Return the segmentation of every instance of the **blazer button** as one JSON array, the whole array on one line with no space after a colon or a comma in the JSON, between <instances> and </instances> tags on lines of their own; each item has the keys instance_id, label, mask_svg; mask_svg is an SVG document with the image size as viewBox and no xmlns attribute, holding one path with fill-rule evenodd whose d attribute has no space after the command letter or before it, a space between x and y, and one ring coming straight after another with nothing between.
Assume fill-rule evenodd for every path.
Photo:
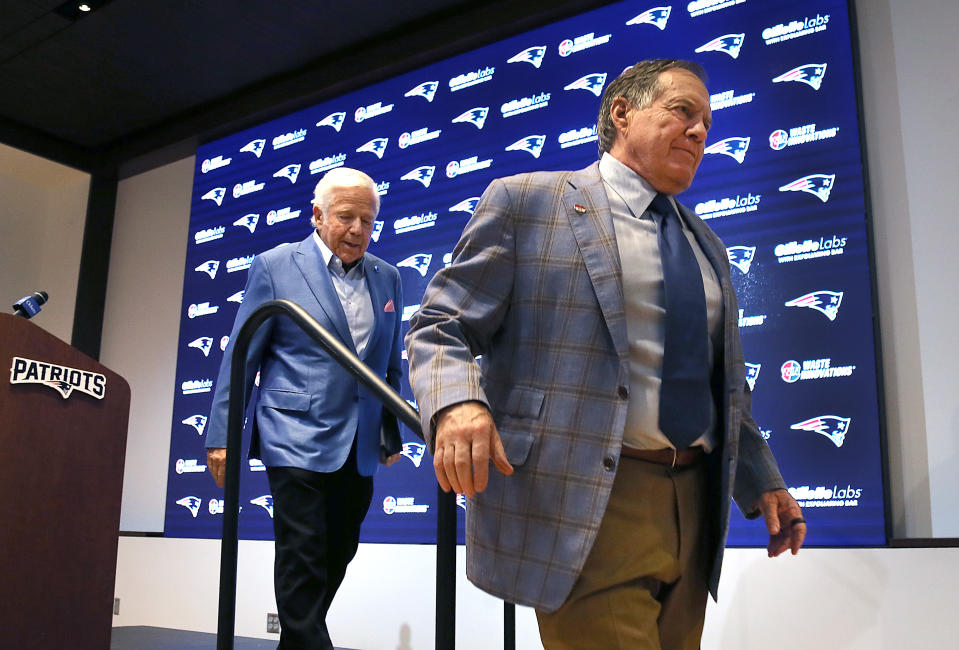
<instances>
[{"instance_id":1,"label":"blazer button","mask_svg":"<svg viewBox=\"0 0 959 650\"><path fill-rule=\"evenodd\" d=\"M629 390L625 385L620 385L617 390L617 393L620 398L624 399L628 398Z\"/></svg>"},{"instance_id":2,"label":"blazer button","mask_svg":"<svg viewBox=\"0 0 959 650\"><path fill-rule=\"evenodd\" d=\"M606 471L611 471L615 468L616 462L615 464L615 459L611 456L607 456L603 461L603 466Z\"/></svg>"}]
</instances>

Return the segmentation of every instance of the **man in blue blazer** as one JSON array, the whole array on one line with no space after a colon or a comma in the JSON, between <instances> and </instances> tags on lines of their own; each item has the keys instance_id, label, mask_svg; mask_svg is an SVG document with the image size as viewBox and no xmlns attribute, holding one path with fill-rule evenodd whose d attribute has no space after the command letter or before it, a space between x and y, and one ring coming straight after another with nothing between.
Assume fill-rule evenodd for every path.
<instances>
[{"instance_id":1,"label":"man in blue blazer","mask_svg":"<svg viewBox=\"0 0 959 650\"><path fill-rule=\"evenodd\" d=\"M769 555L800 550L806 526L753 419L738 328L738 309L724 245L695 214L671 198L689 187L701 160L712 117L700 66L672 59L643 61L628 69L606 89L599 117L600 162L576 172L534 172L494 181L483 195L454 252L453 264L434 275L407 337L412 383L441 487L467 494L467 574L477 586L499 597L536 608L542 641L549 650L699 648L708 591L716 595L732 498L749 518L763 515L770 535ZM490 458L500 472L489 473Z\"/></svg>"},{"instance_id":2,"label":"man in blue blazer","mask_svg":"<svg viewBox=\"0 0 959 650\"><path fill-rule=\"evenodd\" d=\"M272 318L255 333L248 354L245 386L241 387L248 400L257 370L261 372L250 453L266 465L274 505L275 561L275 590L281 629L280 648L324 649L333 648L325 622L327 611L358 545L360 526L372 500L372 476L381 460L389 464L400 456L381 458L381 427L392 414L384 413L378 400L288 318ZM398 392L401 375L401 283L398 269L366 251L380 204L374 183L367 174L346 167L329 171L315 187L312 214L315 232L297 244L282 245L255 257L219 374L207 430L208 467L221 488L224 480L227 413L232 346L239 329L254 309L273 298L295 301Z\"/></svg>"}]
</instances>

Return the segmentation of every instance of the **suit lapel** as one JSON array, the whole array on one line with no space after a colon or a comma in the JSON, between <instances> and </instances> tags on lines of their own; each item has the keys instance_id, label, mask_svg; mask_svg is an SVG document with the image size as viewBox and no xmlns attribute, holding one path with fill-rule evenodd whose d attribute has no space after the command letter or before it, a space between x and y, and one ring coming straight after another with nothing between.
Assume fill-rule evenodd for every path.
<instances>
[{"instance_id":1,"label":"suit lapel","mask_svg":"<svg viewBox=\"0 0 959 650\"><path fill-rule=\"evenodd\" d=\"M311 235L297 245L297 250L293 254L293 260L302 274L306 283L316 299L319 306L333 325L335 331L345 345L355 353L355 348L341 303L332 283L332 279L329 273L325 272L325 265L321 254Z\"/></svg>"},{"instance_id":2,"label":"suit lapel","mask_svg":"<svg viewBox=\"0 0 959 650\"><path fill-rule=\"evenodd\" d=\"M563 196L563 204L602 312L618 354L624 360L628 355L628 350L621 263L619 257L612 217L606 193L598 169L598 162L590 167L570 175L568 189Z\"/></svg>"}]
</instances>

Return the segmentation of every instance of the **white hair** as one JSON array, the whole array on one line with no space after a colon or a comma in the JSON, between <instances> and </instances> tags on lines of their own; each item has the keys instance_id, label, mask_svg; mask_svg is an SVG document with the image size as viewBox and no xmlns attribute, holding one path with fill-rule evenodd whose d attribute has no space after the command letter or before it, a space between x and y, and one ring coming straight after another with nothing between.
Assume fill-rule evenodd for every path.
<instances>
[{"instance_id":1,"label":"white hair","mask_svg":"<svg viewBox=\"0 0 959 650\"><path fill-rule=\"evenodd\" d=\"M323 213L327 214L334 191L339 188L352 187L366 187L370 189L374 198L374 205L375 213L378 214L380 205L379 195L376 190L376 185L372 178L363 172L358 170L346 167L338 167L327 172L315 186L312 204L318 206Z\"/></svg>"}]
</instances>

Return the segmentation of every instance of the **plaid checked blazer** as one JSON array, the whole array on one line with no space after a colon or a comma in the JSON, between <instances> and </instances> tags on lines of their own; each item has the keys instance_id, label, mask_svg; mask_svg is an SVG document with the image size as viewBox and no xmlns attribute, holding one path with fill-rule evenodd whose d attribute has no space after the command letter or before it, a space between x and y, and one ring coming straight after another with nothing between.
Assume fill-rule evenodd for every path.
<instances>
[{"instance_id":1,"label":"plaid checked blazer","mask_svg":"<svg viewBox=\"0 0 959 650\"><path fill-rule=\"evenodd\" d=\"M515 474L507 478L492 468L488 488L469 501L467 516L467 575L476 586L503 599L549 611L557 609L568 596L590 550L604 514L620 454L627 404L620 387L628 386L628 349L621 267L609 205L597 164L576 172L538 172L494 180L484 194L455 249L453 263L432 278L406 339L412 384L431 451L434 443L431 419L442 408L466 400L478 400L489 406ZM749 511L764 490L785 487L774 459L752 418L738 325L738 310L724 245L705 223L684 207L683 215L716 271L724 298L724 343L714 383L721 416L720 446L707 456L712 500L707 509L714 555L709 588L716 595L732 497L750 518L759 514Z\"/></svg>"}]
</instances>

